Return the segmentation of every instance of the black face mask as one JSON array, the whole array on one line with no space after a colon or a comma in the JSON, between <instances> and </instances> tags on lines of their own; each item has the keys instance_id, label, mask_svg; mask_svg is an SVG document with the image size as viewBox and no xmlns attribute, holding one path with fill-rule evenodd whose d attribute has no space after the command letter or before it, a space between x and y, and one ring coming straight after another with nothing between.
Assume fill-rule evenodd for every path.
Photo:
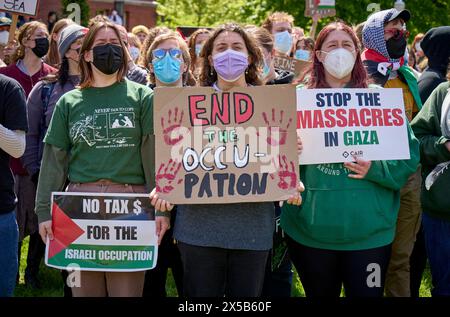
<instances>
[{"instance_id":1,"label":"black face mask","mask_svg":"<svg viewBox=\"0 0 450 317\"><path fill-rule=\"evenodd\" d=\"M123 62L123 51L121 46L108 43L109 44L95 46L93 49L94 58L93 63L96 68L103 73L109 75L114 74L119 69Z\"/></svg>"},{"instance_id":2,"label":"black face mask","mask_svg":"<svg viewBox=\"0 0 450 317\"><path fill-rule=\"evenodd\" d=\"M390 57L390 58L395 59L402 58L400 57L404 56L407 44L405 37L402 36L402 37L398 39L390 38L390 39L386 41L386 45L388 53Z\"/></svg>"},{"instance_id":3,"label":"black face mask","mask_svg":"<svg viewBox=\"0 0 450 317\"><path fill-rule=\"evenodd\" d=\"M33 53L38 57L41 58L46 55L49 49L49 40L46 38L37 38L39 39L35 39L35 46L36 47L32 48Z\"/></svg>"}]
</instances>

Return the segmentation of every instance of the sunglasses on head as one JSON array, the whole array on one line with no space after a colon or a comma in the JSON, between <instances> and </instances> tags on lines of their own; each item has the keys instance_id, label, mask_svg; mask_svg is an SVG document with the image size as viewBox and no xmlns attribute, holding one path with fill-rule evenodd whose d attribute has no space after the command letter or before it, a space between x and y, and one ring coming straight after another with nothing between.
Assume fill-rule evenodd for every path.
<instances>
[{"instance_id":1,"label":"sunglasses on head","mask_svg":"<svg viewBox=\"0 0 450 317\"><path fill-rule=\"evenodd\" d=\"M385 32L389 34L392 34L394 39L399 39L403 37L406 38L408 38L410 34L410 32L406 30L394 29L386 29Z\"/></svg>"},{"instance_id":2,"label":"sunglasses on head","mask_svg":"<svg viewBox=\"0 0 450 317\"><path fill-rule=\"evenodd\" d=\"M165 57L168 52L172 58L181 59L182 57L182 53L180 49L174 48L168 49L164 49L160 48L162 49L157 49L152 52L153 58L154 60L158 60L163 58Z\"/></svg>"}]
</instances>

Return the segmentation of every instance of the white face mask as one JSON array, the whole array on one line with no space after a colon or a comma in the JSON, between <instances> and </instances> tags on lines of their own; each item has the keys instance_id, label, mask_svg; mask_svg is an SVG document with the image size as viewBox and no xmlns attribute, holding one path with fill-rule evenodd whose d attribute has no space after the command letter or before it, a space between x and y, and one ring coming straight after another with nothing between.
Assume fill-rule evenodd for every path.
<instances>
[{"instance_id":1,"label":"white face mask","mask_svg":"<svg viewBox=\"0 0 450 317\"><path fill-rule=\"evenodd\" d=\"M422 51L421 45L420 47L421 42L417 42L415 45L415 49L417 52Z\"/></svg>"},{"instance_id":2,"label":"white face mask","mask_svg":"<svg viewBox=\"0 0 450 317\"><path fill-rule=\"evenodd\" d=\"M135 47L136 46L131 46L129 52L130 50L130 54L133 60L134 61L135 61L139 58L140 54L140 52L139 48Z\"/></svg>"},{"instance_id":3,"label":"white face mask","mask_svg":"<svg viewBox=\"0 0 450 317\"><path fill-rule=\"evenodd\" d=\"M0 34L0 44L6 44L8 43L9 33L8 31L1 31Z\"/></svg>"},{"instance_id":4,"label":"white face mask","mask_svg":"<svg viewBox=\"0 0 450 317\"><path fill-rule=\"evenodd\" d=\"M327 72L337 79L341 79L351 73L353 69L355 61L355 57L352 52L346 49L342 48L338 48L329 52L321 52L327 54L323 62L323 64Z\"/></svg>"}]
</instances>

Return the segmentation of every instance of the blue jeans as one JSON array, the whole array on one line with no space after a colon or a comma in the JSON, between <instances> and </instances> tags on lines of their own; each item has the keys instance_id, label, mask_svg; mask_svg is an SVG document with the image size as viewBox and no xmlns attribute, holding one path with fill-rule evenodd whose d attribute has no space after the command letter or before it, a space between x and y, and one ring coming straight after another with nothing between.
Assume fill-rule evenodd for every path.
<instances>
[{"instance_id":1,"label":"blue jeans","mask_svg":"<svg viewBox=\"0 0 450 317\"><path fill-rule=\"evenodd\" d=\"M6 214L0 214L0 297L9 297L13 295L16 282L16 278L18 269L18 237L19 235L18 228L15 216L15 212L11 212Z\"/></svg>"},{"instance_id":2,"label":"blue jeans","mask_svg":"<svg viewBox=\"0 0 450 317\"><path fill-rule=\"evenodd\" d=\"M447 221L431 217L431 216L424 212L422 217L422 221L424 232L426 249L431 269L433 289L432 292L432 296L450 296L450 221Z\"/></svg>"}]
</instances>

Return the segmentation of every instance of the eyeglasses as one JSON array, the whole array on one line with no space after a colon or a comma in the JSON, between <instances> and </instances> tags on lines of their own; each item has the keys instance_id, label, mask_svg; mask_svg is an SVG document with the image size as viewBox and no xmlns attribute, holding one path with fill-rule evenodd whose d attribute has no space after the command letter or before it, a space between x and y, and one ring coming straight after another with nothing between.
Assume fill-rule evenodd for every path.
<instances>
[{"instance_id":1,"label":"eyeglasses","mask_svg":"<svg viewBox=\"0 0 450 317\"><path fill-rule=\"evenodd\" d=\"M172 49L157 49L152 52L153 58L155 60L159 60L164 58L165 57L167 53L169 53L171 57L182 60L182 53L180 49L174 48L170 48Z\"/></svg>"},{"instance_id":2,"label":"eyeglasses","mask_svg":"<svg viewBox=\"0 0 450 317\"><path fill-rule=\"evenodd\" d=\"M408 38L410 34L410 32L406 30L394 29L387 29L384 31L388 34L392 34L393 35L392 37L397 40L398 39L403 38L401 37Z\"/></svg>"}]
</instances>

